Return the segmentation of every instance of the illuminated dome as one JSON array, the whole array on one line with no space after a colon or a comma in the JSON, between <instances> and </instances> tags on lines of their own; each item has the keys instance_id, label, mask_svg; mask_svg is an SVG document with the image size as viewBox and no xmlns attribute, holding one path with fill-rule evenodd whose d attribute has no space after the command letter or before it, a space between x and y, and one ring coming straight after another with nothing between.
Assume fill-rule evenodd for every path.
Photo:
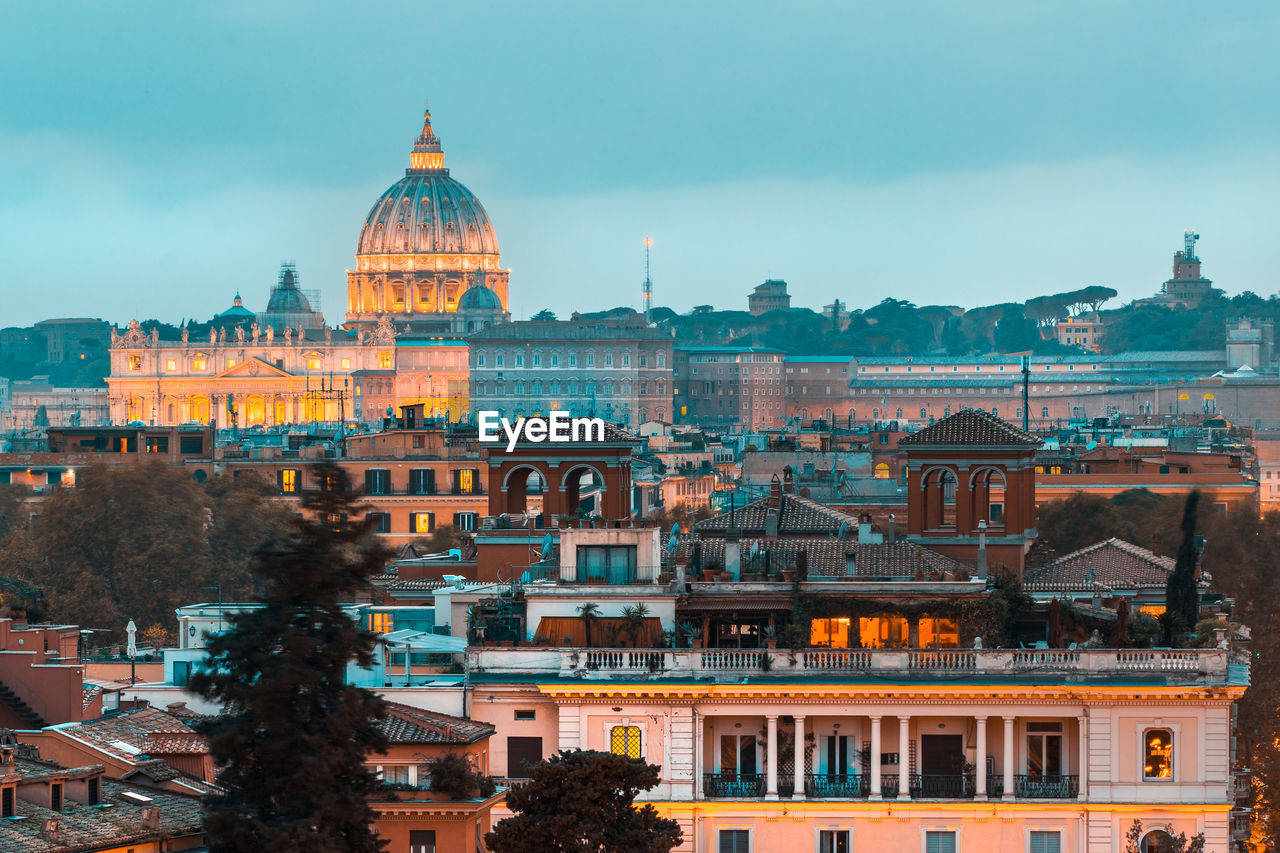
<instances>
[{"instance_id":1,"label":"illuminated dome","mask_svg":"<svg viewBox=\"0 0 1280 853\"><path fill-rule=\"evenodd\" d=\"M469 189L449 175L449 170L443 167L443 155L439 140L433 132L427 111L423 129L411 153L411 165L402 179L386 190L373 206L360 233L356 255L387 254L497 254L499 250L494 228L485 210Z\"/></svg>"},{"instance_id":2,"label":"illuminated dome","mask_svg":"<svg viewBox=\"0 0 1280 853\"><path fill-rule=\"evenodd\" d=\"M458 311L491 310L502 311L503 307L500 297L491 289L483 284L478 284L465 291L458 304Z\"/></svg>"}]
</instances>

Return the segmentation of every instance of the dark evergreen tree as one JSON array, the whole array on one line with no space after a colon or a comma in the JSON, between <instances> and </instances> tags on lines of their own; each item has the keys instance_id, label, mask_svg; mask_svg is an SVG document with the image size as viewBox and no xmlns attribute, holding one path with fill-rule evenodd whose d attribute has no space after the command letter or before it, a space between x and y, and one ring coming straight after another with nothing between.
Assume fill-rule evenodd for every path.
<instances>
[{"instance_id":1,"label":"dark evergreen tree","mask_svg":"<svg viewBox=\"0 0 1280 853\"><path fill-rule=\"evenodd\" d=\"M564 751L532 769L530 783L507 794L507 805L515 815L499 822L484 840L495 853L656 853L667 853L682 842L682 833L676 821L660 817L651 804L638 808L633 804L638 793L659 784L659 768L642 761L608 753L576 750Z\"/></svg>"},{"instance_id":2,"label":"dark evergreen tree","mask_svg":"<svg viewBox=\"0 0 1280 853\"><path fill-rule=\"evenodd\" d=\"M385 741L374 726L383 713L383 701L365 689L345 684L344 673L349 662L371 665L374 638L343 611L342 602L349 602L383 566L386 554L372 533L373 521L352 521L358 513L344 472L333 465L316 472L328 488L304 502L305 514L292 519L288 532L259 554L254 569L263 607L231 616L229 630L210 640L207 670L191 678L191 689L223 706L223 713L201 724L226 793L207 800L205 830L212 853L260 853L264 851L323 851L365 853L379 850L383 844L370 829L372 814L365 799L379 784L365 764L367 754L385 750Z\"/></svg>"},{"instance_id":3,"label":"dark evergreen tree","mask_svg":"<svg viewBox=\"0 0 1280 853\"><path fill-rule=\"evenodd\" d=\"M1194 490L1187 496L1181 525L1182 535L1174 570L1166 585L1166 611L1164 615L1165 638L1168 645L1172 644L1177 635L1192 630L1196 624L1199 604L1199 593L1197 580L1198 550L1196 543L1197 511L1200 494L1198 490Z\"/></svg>"}]
</instances>

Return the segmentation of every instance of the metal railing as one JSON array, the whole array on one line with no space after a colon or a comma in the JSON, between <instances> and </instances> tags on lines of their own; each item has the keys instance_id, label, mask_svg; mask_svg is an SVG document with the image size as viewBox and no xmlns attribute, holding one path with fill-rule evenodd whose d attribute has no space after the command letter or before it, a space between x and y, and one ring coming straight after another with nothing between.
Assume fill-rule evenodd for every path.
<instances>
[{"instance_id":1,"label":"metal railing","mask_svg":"<svg viewBox=\"0 0 1280 853\"><path fill-rule=\"evenodd\" d=\"M975 775L971 773L958 773L956 774L911 774L910 781L912 798L939 799L972 799L975 794Z\"/></svg>"},{"instance_id":2,"label":"metal railing","mask_svg":"<svg viewBox=\"0 0 1280 853\"><path fill-rule=\"evenodd\" d=\"M758 773L741 773L722 772L720 773L705 773L703 791L705 796L712 797L743 798L758 798L763 796L765 787L765 775Z\"/></svg>"},{"instance_id":3,"label":"metal railing","mask_svg":"<svg viewBox=\"0 0 1280 853\"><path fill-rule=\"evenodd\" d=\"M1075 799L1079 793L1079 777L1075 775L1046 774L1042 775L1014 775L1014 793L1016 798L1039 799Z\"/></svg>"},{"instance_id":4,"label":"metal railing","mask_svg":"<svg viewBox=\"0 0 1280 853\"><path fill-rule=\"evenodd\" d=\"M805 796L815 798L867 798L870 792L870 780L868 776L860 774L819 774L807 773L805 777L804 786Z\"/></svg>"}]
</instances>

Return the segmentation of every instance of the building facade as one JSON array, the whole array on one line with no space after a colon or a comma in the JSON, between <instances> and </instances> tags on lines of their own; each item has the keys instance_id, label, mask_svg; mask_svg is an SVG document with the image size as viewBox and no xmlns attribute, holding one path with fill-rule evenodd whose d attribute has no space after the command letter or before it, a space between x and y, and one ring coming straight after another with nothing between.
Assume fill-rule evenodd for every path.
<instances>
[{"instance_id":1,"label":"building facade","mask_svg":"<svg viewBox=\"0 0 1280 853\"><path fill-rule=\"evenodd\" d=\"M677 420L748 430L781 427L785 420L784 354L781 350L759 347L714 346L710 347L677 347L675 372Z\"/></svg>"}]
</instances>

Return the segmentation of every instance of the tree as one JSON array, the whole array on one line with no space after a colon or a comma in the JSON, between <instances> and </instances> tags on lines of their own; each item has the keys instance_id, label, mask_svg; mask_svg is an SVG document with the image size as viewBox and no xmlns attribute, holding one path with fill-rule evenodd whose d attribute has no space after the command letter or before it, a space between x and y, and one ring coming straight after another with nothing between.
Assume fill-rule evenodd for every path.
<instances>
[{"instance_id":1,"label":"tree","mask_svg":"<svg viewBox=\"0 0 1280 853\"><path fill-rule=\"evenodd\" d=\"M1204 833L1200 833L1188 840L1184 832L1175 836L1170 833L1164 833L1168 836L1169 846L1160 849L1168 849L1170 853L1202 853L1205 847ZM1144 833L1141 821L1134 820L1125 836L1126 842L1125 853L1142 853L1142 840Z\"/></svg>"},{"instance_id":2,"label":"tree","mask_svg":"<svg viewBox=\"0 0 1280 853\"><path fill-rule=\"evenodd\" d=\"M633 803L638 794L659 784L659 768L639 760L602 752L574 750L564 751L531 769L531 782L507 795L507 805L514 815L499 822L484 840L495 853L665 853L682 843L682 834L677 822L661 817L650 803L638 808Z\"/></svg>"},{"instance_id":3,"label":"tree","mask_svg":"<svg viewBox=\"0 0 1280 853\"><path fill-rule=\"evenodd\" d=\"M492 778L478 773L466 756L451 752L427 762L424 768L426 776L429 780L429 789L434 792L447 795L454 799L473 799L477 797L486 798L495 792L496 787Z\"/></svg>"},{"instance_id":4,"label":"tree","mask_svg":"<svg viewBox=\"0 0 1280 853\"><path fill-rule=\"evenodd\" d=\"M622 613L623 619L632 642L632 647L637 648L650 611L644 603L640 602L633 606L624 606Z\"/></svg>"},{"instance_id":5,"label":"tree","mask_svg":"<svg viewBox=\"0 0 1280 853\"><path fill-rule=\"evenodd\" d=\"M555 321L557 318L554 312L548 309L542 309L530 318L531 321L538 322Z\"/></svg>"},{"instance_id":6,"label":"tree","mask_svg":"<svg viewBox=\"0 0 1280 853\"><path fill-rule=\"evenodd\" d=\"M1199 552L1196 541L1197 511L1200 493L1197 489L1187 496L1181 525L1182 537L1174 570L1167 581L1166 594L1165 630L1167 644L1172 645L1175 638L1180 634L1190 631L1196 624L1199 605L1199 594L1197 572L1199 561Z\"/></svg>"},{"instance_id":7,"label":"tree","mask_svg":"<svg viewBox=\"0 0 1280 853\"><path fill-rule=\"evenodd\" d=\"M585 639L585 647L590 648L592 645L592 639L591 635L593 622L600 614L600 607L594 602L587 602L578 606L577 610L583 623Z\"/></svg>"},{"instance_id":8,"label":"tree","mask_svg":"<svg viewBox=\"0 0 1280 853\"><path fill-rule=\"evenodd\" d=\"M370 577L383 570L386 555L373 532L373 524L353 502L344 471L329 464L317 472L331 489L305 499L305 514L293 518L281 539L259 554L252 569L261 589L261 607L230 616L230 629L209 641L206 669L191 678L191 689L224 708L220 715L203 721L198 728L206 735L224 793L206 800L205 833L213 853L262 850L377 851L383 844L370 829L373 814L365 799L379 784L364 762L369 753L385 751L386 741L374 724L384 713L384 701L364 689L345 683L347 665L372 666L374 637L345 613L342 604L367 586Z\"/></svg>"}]
</instances>

